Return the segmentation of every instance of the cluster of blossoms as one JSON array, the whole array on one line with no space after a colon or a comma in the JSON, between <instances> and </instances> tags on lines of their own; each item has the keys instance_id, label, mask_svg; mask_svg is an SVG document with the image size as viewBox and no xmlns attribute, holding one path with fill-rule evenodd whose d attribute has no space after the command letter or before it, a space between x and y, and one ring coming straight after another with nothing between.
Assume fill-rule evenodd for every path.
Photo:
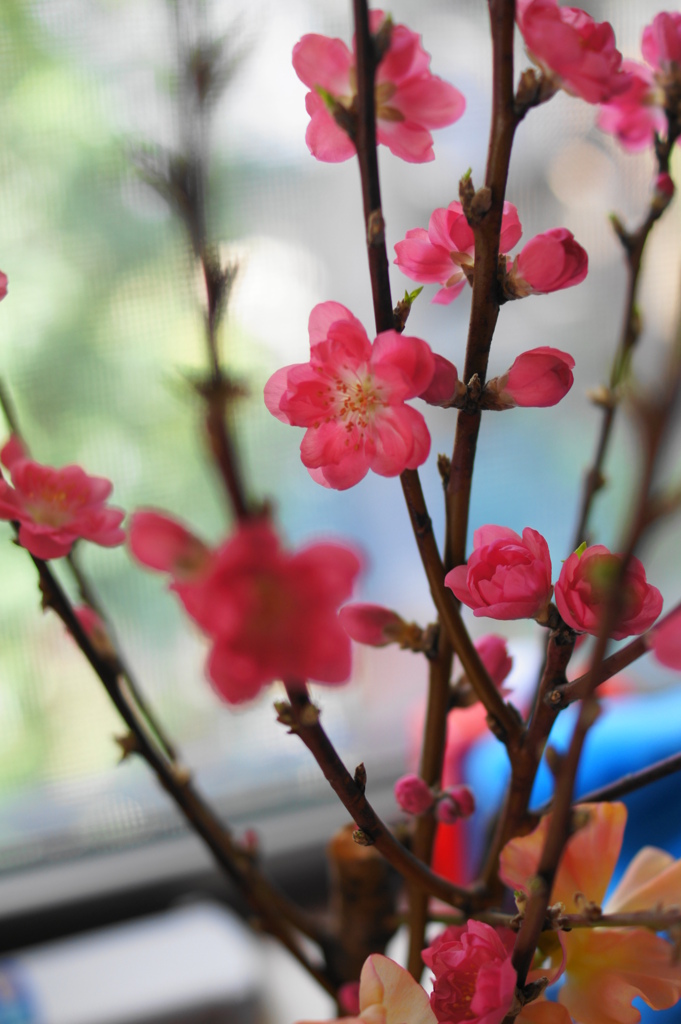
<instances>
[{"instance_id":1,"label":"cluster of blossoms","mask_svg":"<svg viewBox=\"0 0 681 1024\"><path fill-rule=\"evenodd\" d=\"M409 814L420 816L434 812L438 821L451 825L460 819L470 817L475 811L475 798L470 788L465 785L450 786L441 792L434 792L419 775L408 774L398 779L394 788L395 799L402 810Z\"/></svg>"},{"instance_id":2,"label":"cluster of blossoms","mask_svg":"<svg viewBox=\"0 0 681 1024\"><path fill-rule=\"evenodd\" d=\"M409 279L425 284L436 283L442 286L431 301L438 304L449 304L458 296L467 281L472 284L475 264L475 243L473 231L467 220L460 202L454 201L446 208L438 208L431 214L428 230L418 228L408 231L404 240L395 244L396 264ZM533 237L514 259L504 259L502 287L506 298L521 298L533 294L545 294L577 285L586 278L588 270L588 255L566 228L557 228ZM517 244L523 233L516 206L505 201L502 218L499 254L505 255Z\"/></svg>"},{"instance_id":3,"label":"cluster of blossoms","mask_svg":"<svg viewBox=\"0 0 681 1024\"><path fill-rule=\"evenodd\" d=\"M459 600L473 610L474 615L506 620L525 618L544 618L553 592L551 559L546 541L537 531L525 527L522 536L506 527L488 525L475 530L474 550L466 565L458 566L447 574L445 583ZM611 584L620 572L621 556L612 553L602 545L587 547L583 545L564 562L555 587L555 600L563 620L575 631L598 635ZM658 589L647 582L644 568L638 559L632 557L627 564L621 584L621 607L619 619L611 635L614 640L639 634L649 629L660 615L663 599Z\"/></svg>"},{"instance_id":4,"label":"cluster of blossoms","mask_svg":"<svg viewBox=\"0 0 681 1024\"><path fill-rule=\"evenodd\" d=\"M253 699L262 688L276 679L299 685L308 679L332 685L345 682L351 672L350 640L338 621L337 607L349 597L361 564L356 554L346 547L328 543L312 544L291 555L282 550L274 528L265 519L241 524L232 537L216 549L210 548L178 522L154 511L139 511L132 516L129 537L132 554L145 566L171 575L171 589L178 595L187 613L213 642L206 671L217 692L231 704Z\"/></svg>"}]
</instances>

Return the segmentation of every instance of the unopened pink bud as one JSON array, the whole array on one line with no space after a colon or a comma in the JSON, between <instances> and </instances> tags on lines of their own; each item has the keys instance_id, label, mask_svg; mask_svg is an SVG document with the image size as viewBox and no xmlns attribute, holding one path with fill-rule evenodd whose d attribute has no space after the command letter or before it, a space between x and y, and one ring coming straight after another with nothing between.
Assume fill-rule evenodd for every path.
<instances>
[{"instance_id":1,"label":"unopened pink bud","mask_svg":"<svg viewBox=\"0 0 681 1024\"><path fill-rule=\"evenodd\" d=\"M575 362L569 354L547 346L542 346L521 354L514 362L506 374L490 383L490 390L497 391L499 402L502 408L515 406L528 407L550 407L560 402L572 386L574 379L572 372Z\"/></svg>"},{"instance_id":2,"label":"unopened pink bud","mask_svg":"<svg viewBox=\"0 0 681 1024\"><path fill-rule=\"evenodd\" d=\"M509 654L505 638L497 635L487 635L477 640L474 645L483 664L495 686L499 688L511 671L513 664L513 659Z\"/></svg>"},{"instance_id":3,"label":"unopened pink bud","mask_svg":"<svg viewBox=\"0 0 681 1024\"><path fill-rule=\"evenodd\" d=\"M115 657L115 651L105 625L99 615L88 605L73 607L74 614L93 647L100 656L110 658Z\"/></svg>"},{"instance_id":4,"label":"unopened pink bud","mask_svg":"<svg viewBox=\"0 0 681 1024\"><path fill-rule=\"evenodd\" d=\"M8 280L7 275L0 271L0 300L6 297L8 289Z\"/></svg>"},{"instance_id":5,"label":"unopened pink bud","mask_svg":"<svg viewBox=\"0 0 681 1024\"><path fill-rule=\"evenodd\" d=\"M400 641L407 623L395 612L381 606L370 604L350 604L340 609L339 614L340 623L347 634L355 641L367 645L379 647Z\"/></svg>"},{"instance_id":6,"label":"unopened pink bud","mask_svg":"<svg viewBox=\"0 0 681 1024\"><path fill-rule=\"evenodd\" d=\"M655 193L669 200L673 197L675 190L674 182L669 174L665 172L661 172L657 177L655 184Z\"/></svg>"},{"instance_id":7,"label":"unopened pink bud","mask_svg":"<svg viewBox=\"0 0 681 1024\"><path fill-rule=\"evenodd\" d=\"M394 789L395 799L404 812L416 815L423 815L431 809L434 803L434 797L430 789L424 780L415 774L408 774L397 780Z\"/></svg>"},{"instance_id":8,"label":"unopened pink bud","mask_svg":"<svg viewBox=\"0 0 681 1024\"><path fill-rule=\"evenodd\" d=\"M510 269L507 290L512 297L522 297L532 293L545 294L577 285L586 277L588 270L588 255L581 245L576 242L572 233L564 228L557 228L536 236L527 243L515 259Z\"/></svg>"},{"instance_id":9,"label":"unopened pink bud","mask_svg":"<svg viewBox=\"0 0 681 1024\"><path fill-rule=\"evenodd\" d=\"M464 785L456 785L445 790L437 803L435 812L438 820L446 824L452 824L461 818L466 818L472 815L475 810L475 799L473 793L469 787Z\"/></svg>"},{"instance_id":10,"label":"unopened pink bud","mask_svg":"<svg viewBox=\"0 0 681 1024\"><path fill-rule=\"evenodd\" d=\"M458 388L458 373L456 367L448 360L433 352L435 363L435 373L429 386L419 397L429 404L436 406L447 406L456 396Z\"/></svg>"},{"instance_id":11,"label":"unopened pink bud","mask_svg":"<svg viewBox=\"0 0 681 1024\"><path fill-rule=\"evenodd\" d=\"M360 1011L359 993L360 987L359 981L343 983L338 990L337 996L339 1004L344 1016L359 1017Z\"/></svg>"}]
</instances>

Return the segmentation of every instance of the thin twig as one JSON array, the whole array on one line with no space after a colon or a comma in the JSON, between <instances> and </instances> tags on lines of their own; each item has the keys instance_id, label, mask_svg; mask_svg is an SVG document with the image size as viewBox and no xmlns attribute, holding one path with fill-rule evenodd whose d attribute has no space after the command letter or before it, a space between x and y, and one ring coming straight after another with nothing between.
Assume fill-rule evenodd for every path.
<instances>
[{"instance_id":1,"label":"thin twig","mask_svg":"<svg viewBox=\"0 0 681 1024\"><path fill-rule=\"evenodd\" d=\"M681 753L677 753L659 761L643 769L627 774L616 780L579 797L578 803L592 803L612 801L616 800L673 774L681 770ZM537 817L550 813L554 801L548 801L534 812Z\"/></svg>"}]
</instances>

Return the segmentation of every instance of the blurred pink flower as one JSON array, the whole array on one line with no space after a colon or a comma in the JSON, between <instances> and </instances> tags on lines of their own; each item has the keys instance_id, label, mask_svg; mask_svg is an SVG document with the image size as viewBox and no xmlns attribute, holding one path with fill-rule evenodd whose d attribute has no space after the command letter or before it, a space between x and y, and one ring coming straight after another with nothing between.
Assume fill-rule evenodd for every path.
<instances>
[{"instance_id":1,"label":"blurred pink flower","mask_svg":"<svg viewBox=\"0 0 681 1024\"><path fill-rule=\"evenodd\" d=\"M655 656L660 663L673 669L681 670L681 609L667 617L665 621L653 631L650 640L650 646Z\"/></svg>"},{"instance_id":2,"label":"blurred pink flower","mask_svg":"<svg viewBox=\"0 0 681 1024\"><path fill-rule=\"evenodd\" d=\"M640 1019L640 1013L631 1005L633 998L640 997L655 1010L674 1006L681 995L681 966L674 962L672 945L645 928L616 929L598 927L561 932L565 961L565 981L558 994L559 1001L580 1024L633 1024ZM627 913L649 909L665 910L677 906L681 875L681 863L663 851L652 847L644 847L633 859L609 900L603 905L604 896L620 853L626 819L626 809L622 803L583 804L576 809L588 815L588 822L571 836L564 850L551 894L551 903L563 902L567 913L581 913L586 900L603 907L604 913ZM500 876L506 885L529 895L541 853L551 822L550 816L545 816L533 833L508 842L500 856Z\"/></svg>"},{"instance_id":3,"label":"blurred pink flower","mask_svg":"<svg viewBox=\"0 0 681 1024\"><path fill-rule=\"evenodd\" d=\"M392 25L389 48L377 66L375 95L378 142L386 145L393 154L409 162L421 163L434 159L431 130L448 126L460 118L465 110L465 99L458 90L429 71L430 58L420 45L420 36L403 25ZM336 122L325 101L324 92L350 112L356 98L356 59L342 40L309 33L302 37L293 49L293 65L299 79L312 90L306 95L306 109L311 118L306 134L306 141L311 153L319 160L333 162L346 160L356 152L355 144ZM370 29L374 35L379 31L385 20L382 10L372 10L370 14Z\"/></svg>"},{"instance_id":4,"label":"blurred pink flower","mask_svg":"<svg viewBox=\"0 0 681 1024\"><path fill-rule=\"evenodd\" d=\"M645 60L657 71L668 73L674 71L677 75L681 70L681 12L661 12L656 15L651 24L645 27L642 38L642 52Z\"/></svg>"},{"instance_id":5,"label":"blurred pink flower","mask_svg":"<svg viewBox=\"0 0 681 1024\"><path fill-rule=\"evenodd\" d=\"M173 578L171 588L177 592L188 613L214 642L208 662L208 674L217 692L231 704L253 699L263 687L278 678L291 682L309 679L330 684L344 683L350 672L350 639L339 623L337 607L349 597L361 563L353 550L331 543L311 545L290 555L282 550L272 525L262 520L242 524L228 541L211 552L178 523L156 513L142 512L132 515L130 546L137 560L151 568L169 572ZM199 569L187 576L185 561L173 559L174 538L188 537L186 549L203 552ZM155 521L164 540L170 539L164 558L151 533Z\"/></svg>"},{"instance_id":6,"label":"blurred pink flower","mask_svg":"<svg viewBox=\"0 0 681 1024\"><path fill-rule=\"evenodd\" d=\"M655 133L663 134L666 126L666 118L664 112L664 95L656 85L653 72L643 65L633 61L624 61L622 65L627 77L627 87L611 98L610 101L600 106L597 118L597 125L602 131L614 135L623 147L630 152L636 152L653 145Z\"/></svg>"},{"instance_id":7,"label":"blurred pink flower","mask_svg":"<svg viewBox=\"0 0 681 1024\"><path fill-rule=\"evenodd\" d=\"M588 270L588 256L585 250L576 242L572 233L564 228L557 228L533 237L522 249L508 269L508 279L507 286L517 298L532 294L545 294L577 285L586 278Z\"/></svg>"},{"instance_id":8,"label":"blurred pink flower","mask_svg":"<svg viewBox=\"0 0 681 1024\"><path fill-rule=\"evenodd\" d=\"M507 408L515 406L526 407L549 407L558 403L572 387L574 360L570 355L554 348L543 346L520 354L505 375L488 382L488 390L495 394L500 408Z\"/></svg>"},{"instance_id":9,"label":"blurred pink flower","mask_svg":"<svg viewBox=\"0 0 681 1024\"><path fill-rule=\"evenodd\" d=\"M301 458L314 480L328 487L344 490L358 483L370 469L382 476L397 476L406 469L414 469L426 460L430 447L430 437L422 415L403 403L427 390L435 370L435 361L429 346L418 338L406 337L392 330L381 332L372 345L361 323L345 307L336 302L324 302L313 309L309 322L311 357L309 363L292 365L278 370L265 385L265 403L270 412L283 422L307 428L301 446Z\"/></svg>"},{"instance_id":10,"label":"blurred pink flower","mask_svg":"<svg viewBox=\"0 0 681 1024\"><path fill-rule=\"evenodd\" d=\"M608 22L597 23L581 9L573 7L560 7L556 0L517 0L516 19L531 58L539 65L547 76L554 79L559 87L591 103L607 102L613 94L626 85L621 69L622 56L615 46L615 37L611 26Z\"/></svg>"},{"instance_id":11,"label":"blurred pink flower","mask_svg":"<svg viewBox=\"0 0 681 1024\"><path fill-rule=\"evenodd\" d=\"M462 784L447 787L442 793L437 802L435 812L438 821L447 824L453 824L460 819L469 817L475 812L475 797L470 787Z\"/></svg>"},{"instance_id":12,"label":"blurred pink flower","mask_svg":"<svg viewBox=\"0 0 681 1024\"><path fill-rule=\"evenodd\" d=\"M497 688L501 689L502 684L511 671L513 664L513 658L509 655L506 638L491 633L475 641L474 645L488 674Z\"/></svg>"},{"instance_id":13,"label":"blurred pink flower","mask_svg":"<svg viewBox=\"0 0 681 1024\"><path fill-rule=\"evenodd\" d=\"M395 245L396 258L394 262L410 279L423 283L438 283L443 286L432 299L433 303L448 304L461 292L474 265L474 234L465 216L460 202L454 201L446 208L438 208L431 214L428 231L419 227L408 231L405 239ZM516 207L505 201L503 211L500 245L500 253L506 253L520 240L522 230Z\"/></svg>"},{"instance_id":14,"label":"blurred pink flower","mask_svg":"<svg viewBox=\"0 0 681 1024\"><path fill-rule=\"evenodd\" d=\"M392 643L399 643L407 623L395 612L378 605L368 604L351 604L339 609L339 619L342 626L350 637L357 642L367 645L378 647L386 646Z\"/></svg>"},{"instance_id":15,"label":"blurred pink flower","mask_svg":"<svg viewBox=\"0 0 681 1024\"><path fill-rule=\"evenodd\" d=\"M536 530L525 528L521 537L513 531L502 526L488 525L476 530L474 536L474 550L467 563L452 570L445 576L445 583L462 603L473 609L475 616L484 616L504 620L537 617L547 606L551 596L551 560L545 539Z\"/></svg>"},{"instance_id":16,"label":"blurred pink flower","mask_svg":"<svg viewBox=\"0 0 681 1024\"><path fill-rule=\"evenodd\" d=\"M112 490L112 483L105 478L88 476L81 467L73 465L57 469L39 464L29 458L17 437L13 436L0 451L0 460L12 475L12 486L0 479L0 519L19 522L19 543L37 558L49 559L67 556L76 540L82 538L106 547L118 546L126 539L120 526L125 514L122 510L106 507L105 502Z\"/></svg>"},{"instance_id":17,"label":"blurred pink flower","mask_svg":"<svg viewBox=\"0 0 681 1024\"><path fill-rule=\"evenodd\" d=\"M0 300L4 299L8 292L8 280L7 275L0 271Z\"/></svg>"},{"instance_id":18,"label":"blurred pink flower","mask_svg":"<svg viewBox=\"0 0 681 1024\"><path fill-rule=\"evenodd\" d=\"M619 572L621 555L611 553L604 545L594 545L582 551L576 550L564 562L555 589L555 602L562 617L569 626L577 631L598 635L610 587ZM627 567L622 586L622 607L619 623L610 635L615 640L642 633L651 627L662 611L663 599L658 589L647 582L644 566L633 556Z\"/></svg>"},{"instance_id":19,"label":"blurred pink flower","mask_svg":"<svg viewBox=\"0 0 681 1024\"><path fill-rule=\"evenodd\" d=\"M433 807L435 800L430 788L422 778L415 774L407 774L398 779L394 787L394 796L401 809L410 814L417 815L423 815Z\"/></svg>"},{"instance_id":20,"label":"blurred pink flower","mask_svg":"<svg viewBox=\"0 0 681 1024\"><path fill-rule=\"evenodd\" d=\"M422 954L424 962L435 974L430 1003L439 1024L462 1024L469 1021L478 1024L500 1024L512 1006L517 976L510 960L516 935L509 929L495 929L489 925L475 920L469 920L465 926L449 926Z\"/></svg>"}]
</instances>

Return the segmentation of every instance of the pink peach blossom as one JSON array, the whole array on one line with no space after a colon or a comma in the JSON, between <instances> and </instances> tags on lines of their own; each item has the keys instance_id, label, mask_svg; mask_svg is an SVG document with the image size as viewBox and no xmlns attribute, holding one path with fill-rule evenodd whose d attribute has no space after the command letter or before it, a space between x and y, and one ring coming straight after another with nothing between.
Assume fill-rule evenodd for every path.
<instances>
[{"instance_id":1,"label":"pink peach blossom","mask_svg":"<svg viewBox=\"0 0 681 1024\"><path fill-rule=\"evenodd\" d=\"M513 664L513 658L509 655L506 638L497 635L491 634L482 637L475 641L474 645L489 676L496 687L501 688L502 684L511 671Z\"/></svg>"},{"instance_id":2,"label":"pink peach blossom","mask_svg":"<svg viewBox=\"0 0 681 1024\"><path fill-rule=\"evenodd\" d=\"M570 389L574 380L572 370L575 364L574 359L568 354L550 347L542 346L519 355L505 375L489 382L488 389L496 395L501 409L515 406L526 407L550 407L562 400Z\"/></svg>"},{"instance_id":3,"label":"pink peach blossom","mask_svg":"<svg viewBox=\"0 0 681 1024\"><path fill-rule=\"evenodd\" d=\"M438 208L431 214L428 231L418 228L408 231L404 240L396 244L395 250L397 257L395 262L406 276L421 283L438 283L443 286L432 299L433 303L448 304L460 293L474 267L474 237L473 232L465 217L461 203L455 200L446 208ZM516 207L505 201L503 210L500 249L500 253L506 253L519 241L522 231Z\"/></svg>"},{"instance_id":4,"label":"pink peach blossom","mask_svg":"<svg viewBox=\"0 0 681 1024\"><path fill-rule=\"evenodd\" d=\"M167 517L162 513L151 510L137 510L131 520L128 539L131 551L138 560L148 567L171 574L177 582L199 580L210 568L213 553L208 547L180 523Z\"/></svg>"},{"instance_id":5,"label":"pink peach blossom","mask_svg":"<svg viewBox=\"0 0 681 1024\"><path fill-rule=\"evenodd\" d=\"M37 558L48 559L63 557L69 553L75 541L81 538L106 547L117 546L125 540L125 532L119 527L125 513L104 504L112 489L112 483L105 478L88 476L80 466L72 465L57 469L39 464L29 458L18 438L13 436L0 451L0 460L12 475L12 486L0 479L0 519L19 522L19 543Z\"/></svg>"},{"instance_id":6,"label":"pink peach blossom","mask_svg":"<svg viewBox=\"0 0 681 1024\"><path fill-rule=\"evenodd\" d=\"M662 664L673 669L681 670L681 609L666 618L652 633L650 640L650 646L657 660Z\"/></svg>"},{"instance_id":7,"label":"pink peach blossom","mask_svg":"<svg viewBox=\"0 0 681 1024\"><path fill-rule=\"evenodd\" d=\"M459 784L446 788L437 801L435 813L438 820L446 824L453 824L460 819L464 819L471 816L475 810L475 798L471 789L465 785Z\"/></svg>"},{"instance_id":8,"label":"pink peach blossom","mask_svg":"<svg viewBox=\"0 0 681 1024\"><path fill-rule=\"evenodd\" d=\"M434 972L434 982L430 1002L439 1024L462 1024L469 1021L479 1024L500 1024L511 1007L515 993L516 973L510 961L515 937L510 929L495 929L483 922L469 920L465 926L450 926L422 953L424 962Z\"/></svg>"},{"instance_id":9,"label":"pink peach blossom","mask_svg":"<svg viewBox=\"0 0 681 1024\"><path fill-rule=\"evenodd\" d=\"M253 699L264 686L276 679L291 681L310 679L333 685L346 681L350 671L350 640L338 621L337 607L349 597L361 563L354 551L332 543L313 544L290 555L282 550L274 528L264 520L242 523L233 536L212 552L178 523L152 512L135 513L131 526L131 548L138 562L171 573L171 587L178 595L190 616L214 642L206 669L217 692L231 704ZM187 576L185 560L175 560L175 538L194 540L180 546L201 553L200 569ZM153 515L162 535L160 545L152 538Z\"/></svg>"},{"instance_id":10,"label":"pink peach blossom","mask_svg":"<svg viewBox=\"0 0 681 1024\"><path fill-rule=\"evenodd\" d=\"M352 639L359 643L376 647L380 647L399 642L407 625L402 618L393 611L377 605L369 604L350 604L340 609L339 618L341 625Z\"/></svg>"},{"instance_id":11,"label":"pink peach blossom","mask_svg":"<svg viewBox=\"0 0 681 1024\"><path fill-rule=\"evenodd\" d=\"M529 241L515 258L508 271L507 289L519 298L531 294L545 294L577 285L586 278L588 270L588 256L585 250L576 242L572 233L564 228L556 228L536 236Z\"/></svg>"},{"instance_id":12,"label":"pink peach blossom","mask_svg":"<svg viewBox=\"0 0 681 1024\"><path fill-rule=\"evenodd\" d=\"M605 103L626 84L621 69L622 56L615 46L615 37L611 26L608 22L599 23L579 8L558 6L557 0L518 0L516 18L530 56L559 87L591 103Z\"/></svg>"},{"instance_id":13,"label":"pink peach blossom","mask_svg":"<svg viewBox=\"0 0 681 1024\"><path fill-rule=\"evenodd\" d=\"M661 12L656 15L651 24L645 27L642 39L642 51L644 58L655 70L667 73L673 71L677 73L681 70L681 12Z\"/></svg>"},{"instance_id":14,"label":"pink peach blossom","mask_svg":"<svg viewBox=\"0 0 681 1024\"><path fill-rule=\"evenodd\" d=\"M448 126L460 118L465 110L465 100L459 91L429 71L430 57L421 47L419 35L402 25L392 25L389 48L377 67L375 95L378 142L386 145L393 154L409 162L421 163L434 159L431 130ZM319 161L334 162L346 160L356 152L355 144L336 122L325 101L324 93L350 112L356 97L356 59L342 40L309 33L293 49L293 65L299 79L312 90L306 95L306 109L311 118L305 139L311 152ZM385 20L382 10L370 11L371 33L377 33Z\"/></svg>"},{"instance_id":15,"label":"pink peach blossom","mask_svg":"<svg viewBox=\"0 0 681 1024\"><path fill-rule=\"evenodd\" d=\"M8 280L7 275L0 271L0 301L6 297L8 290Z\"/></svg>"},{"instance_id":16,"label":"pink peach blossom","mask_svg":"<svg viewBox=\"0 0 681 1024\"><path fill-rule=\"evenodd\" d=\"M641 1014L631 1005L633 998L640 997L655 1010L673 1006L681 995L681 967L673 961L671 944L646 929L588 928L561 933L565 964L565 982L559 991L558 1000L580 1024L635 1024ZM568 913L581 913L585 900L603 906L604 913L626 913L649 909L669 909L677 905L681 874L681 863L662 850L646 847L635 856L609 900L603 905L606 890L620 853L626 819L626 808L621 804L582 804L577 810L588 816L586 824L575 832L566 845L552 890L551 903L562 902ZM500 857L500 876L507 885L529 895L543 846L551 824L551 816L545 816L534 831L507 844Z\"/></svg>"},{"instance_id":17,"label":"pink peach blossom","mask_svg":"<svg viewBox=\"0 0 681 1024\"><path fill-rule=\"evenodd\" d=\"M430 450L430 437L422 415L405 404L405 400L420 395L430 384L436 367L433 355L426 342L390 330L380 333L372 346L362 325L346 307L334 302L325 302L313 308L309 323L311 358L309 362L281 368L271 377L265 388L265 403L270 412L284 422L307 428L301 446L301 458L314 480L328 487L344 490L358 483L370 469L382 476L395 476L424 462Z\"/></svg>"},{"instance_id":18,"label":"pink peach blossom","mask_svg":"<svg viewBox=\"0 0 681 1024\"><path fill-rule=\"evenodd\" d=\"M615 136L624 149L630 152L636 152L653 145L655 133L662 134L666 127L666 118L664 112L664 94L656 85L652 71L643 65L633 61L624 61L622 66L627 78L626 88L612 97L608 102L600 106L596 124L603 131Z\"/></svg>"},{"instance_id":19,"label":"pink peach blossom","mask_svg":"<svg viewBox=\"0 0 681 1024\"><path fill-rule=\"evenodd\" d=\"M458 394L460 387L465 391L465 386L459 383L457 369L450 361L434 352L435 371L431 382L426 390L418 396L427 403L436 406L449 407Z\"/></svg>"},{"instance_id":20,"label":"pink peach blossom","mask_svg":"<svg viewBox=\"0 0 681 1024\"><path fill-rule=\"evenodd\" d=\"M422 778L415 774L407 774L398 779L394 787L394 796L401 809L410 814L417 815L423 815L432 808L435 800L430 788Z\"/></svg>"},{"instance_id":21,"label":"pink peach blossom","mask_svg":"<svg viewBox=\"0 0 681 1024\"><path fill-rule=\"evenodd\" d=\"M555 588L556 605L564 621L576 631L598 635L610 587L618 572L621 556L611 553L604 545L594 545L581 552L576 550L565 561ZM622 586L622 608L619 623L610 635L615 640L642 633L651 627L662 611L663 599L658 589L647 582L644 566L633 556L627 567Z\"/></svg>"},{"instance_id":22,"label":"pink peach blossom","mask_svg":"<svg viewBox=\"0 0 681 1024\"><path fill-rule=\"evenodd\" d=\"M546 608L551 596L551 560L545 539L536 530L525 528L521 537L513 531L502 526L488 525L476 530L474 536L474 550L467 563L452 570L445 576L445 583L459 600L472 609L476 617L483 616L504 620L536 617Z\"/></svg>"}]
</instances>

